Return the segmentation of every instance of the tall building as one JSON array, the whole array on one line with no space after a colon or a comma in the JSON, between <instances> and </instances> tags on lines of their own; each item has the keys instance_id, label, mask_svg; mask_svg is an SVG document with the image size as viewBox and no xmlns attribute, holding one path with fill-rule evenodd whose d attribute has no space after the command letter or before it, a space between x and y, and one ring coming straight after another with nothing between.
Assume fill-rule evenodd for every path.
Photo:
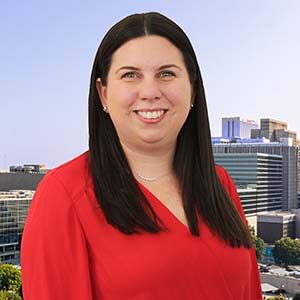
<instances>
[{"instance_id":1,"label":"tall building","mask_svg":"<svg viewBox=\"0 0 300 300\"><path fill-rule=\"evenodd\" d=\"M295 146L300 145L299 139L298 141L297 138L297 134L295 131L289 130L287 128L287 123L285 122L269 118L265 118L260 120L260 129L255 129L251 130L251 138L264 137L268 139L272 142L281 142L282 137L283 138L289 138L292 140L292 144Z\"/></svg>"},{"instance_id":2,"label":"tall building","mask_svg":"<svg viewBox=\"0 0 300 300\"><path fill-rule=\"evenodd\" d=\"M20 264L20 248L21 238L29 207L33 197L35 189L48 170L45 169L45 165L37 164L29 164L21 166L10 166L9 171L0 172L0 261L4 263Z\"/></svg>"},{"instance_id":3,"label":"tall building","mask_svg":"<svg viewBox=\"0 0 300 300\"><path fill-rule=\"evenodd\" d=\"M14 191L4 192L0 192L0 259L2 263L20 264L20 245L21 237L27 215L29 206L35 191L16 190Z\"/></svg>"},{"instance_id":4,"label":"tall building","mask_svg":"<svg viewBox=\"0 0 300 300\"><path fill-rule=\"evenodd\" d=\"M299 168L298 164L299 160L299 148L295 146L290 146L284 145L280 143L250 143L246 144L236 143L232 143L228 144L214 144L213 149L214 155L221 153L231 154L238 153L262 153L275 155L282 156L282 210L289 210L298 208L297 197L298 182L299 172Z\"/></svg>"},{"instance_id":5,"label":"tall building","mask_svg":"<svg viewBox=\"0 0 300 300\"><path fill-rule=\"evenodd\" d=\"M300 210L293 210L291 211L270 212L263 214L259 214L257 221L257 234L267 243L273 243L283 237L300 238Z\"/></svg>"},{"instance_id":6,"label":"tall building","mask_svg":"<svg viewBox=\"0 0 300 300\"><path fill-rule=\"evenodd\" d=\"M259 153L214 153L214 154L215 162L223 166L229 173L234 181L238 191L244 211L247 216L255 215L258 213L277 210L282 210L283 179L282 160L282 155L275 155Z\"/></svg>"},{"instance_id":7,"label":"tall building","mask_svg":"<svg viewBox=\"0 0 300 300\"><path fill-rule=\"evenodd\" d=\"M225 117L227 118L222 118L222 138L249 138L251 135L251 130L253 129L257 129L259 125L252 120L246 120L242 119L239 117Z\"/></svg>"},{"instance_id":8,"label":"tall building","mask_svg":"<svg viewBox=\"0 0 300 300\"><path fill-rule=\"evenodd\" d=\"M298 163L297 161L298 167L298 176L297 181L298 185L297 186L297 190L299 195L300 196L300 146L297 148L299 149L298 152ZM299 209L300 207L300 201L298 202L299 204ZM299 196L299 198L300 200L300 198Z\"/></svg>"}]
</instances>

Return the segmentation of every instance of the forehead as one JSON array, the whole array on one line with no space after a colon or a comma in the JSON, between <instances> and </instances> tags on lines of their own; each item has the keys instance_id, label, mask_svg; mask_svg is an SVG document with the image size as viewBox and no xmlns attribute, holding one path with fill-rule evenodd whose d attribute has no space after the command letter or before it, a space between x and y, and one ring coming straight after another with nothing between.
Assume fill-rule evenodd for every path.
<instances>
[{"instance_id":1,"label":"forehead","mask_svg":"<svg viewBox=\"0 0 300 300\"><path fill-rule=\"evenodd\" d=\"M184 65L183 57L181 51L173 44L167 39L163 37L155 35L151 35L133 39L125 43L115 51L112 57L112 61L111 68L117 68L124 64L129 65L142 65L140 66L148 65L157 66L165 64L173 64Z\"/></svg>"}]
</instances>

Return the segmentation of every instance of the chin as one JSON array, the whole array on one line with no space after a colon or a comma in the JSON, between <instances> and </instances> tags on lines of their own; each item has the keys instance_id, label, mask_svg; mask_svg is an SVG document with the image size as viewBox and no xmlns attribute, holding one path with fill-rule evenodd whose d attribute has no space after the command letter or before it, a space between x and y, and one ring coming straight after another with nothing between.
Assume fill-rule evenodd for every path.
<instances>
[{"instance_id":1,"label":"chin","mask_svg":"<svg viewBox=\"0 0 300 300\"><path fill-rule=\"evenodd\" d=\"M160 129L161 130L157 130L150 132L141 131L138 135L138 139L143 143L155 146L156 145L162 147L165 145L166 147L175 142L176 143L177 136L177 132L173 131L166 130Z\"/></svg>"},{"instance_id":2,"label":"chin","mask_svg":"<svg viewBox=\"0 0 300 300\"><path fill-rule=\"evenodd\" d=\"M144 143L153 144L161 143L163 142L165 138L164 136L155 134L156 135L146 135L140 136L140 140Z\"/></svg>"},{"instance_id":3,"label":"chin","mask_svg":"<svg viewBox=\"0 0 300 300\"><path fill-rule=\"evenodd\" d=\"M161 138L156 138L152 137L150 138L144 138L140 139L142 140L142 142L150 144L155 144L160 143L164 140Z\"/></svg>"}]
</instances>

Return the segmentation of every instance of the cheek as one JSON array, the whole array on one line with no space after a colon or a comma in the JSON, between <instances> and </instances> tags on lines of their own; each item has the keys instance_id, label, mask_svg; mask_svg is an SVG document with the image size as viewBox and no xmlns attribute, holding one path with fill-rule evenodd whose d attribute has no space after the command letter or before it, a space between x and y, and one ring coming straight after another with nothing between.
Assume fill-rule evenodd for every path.
<instances>
[{"instance_id":1,"label":"cheek","mask_svg":"<svg viewBox=\"0 0 300 300\"><path fill-rule=\"evenodd\" d=\"M166 97L173 105L185 107L185 106L189 107L191 100L191 94L190 87L188 87L184 85L180 86L176 86L165 90L164 93Z\"/></svg>"},{"instance_id":2,"label":"cheek","mask_svg":"<svg viewBox=\"0 0 300 300\"><path fill-rule=\"evenodd\" d=\"M107 101L109 106L114 107L118 106L120 108L125 108L123 109L129 108L135 103L138 95L137 92L132 89L124 88L121 87L123 86L114 86L112 85L108 91L107 96Z\"/></svg>"}]
</instances>

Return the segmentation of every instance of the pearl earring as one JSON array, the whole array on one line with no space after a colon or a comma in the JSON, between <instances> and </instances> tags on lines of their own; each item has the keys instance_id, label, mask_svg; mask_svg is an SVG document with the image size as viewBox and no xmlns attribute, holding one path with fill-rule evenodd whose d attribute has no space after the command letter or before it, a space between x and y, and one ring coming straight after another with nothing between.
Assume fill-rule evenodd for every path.
<instances>
[{"instance_id":1,"label":"pearl earring","mask_svg":"<svg viewBox=\"0 0 300 300\"><path fill-rule=\"evenodd\" d=\"M103 111L107 113L108 111L107 106L103 106Z\"/></svg>"}]
</instances>

